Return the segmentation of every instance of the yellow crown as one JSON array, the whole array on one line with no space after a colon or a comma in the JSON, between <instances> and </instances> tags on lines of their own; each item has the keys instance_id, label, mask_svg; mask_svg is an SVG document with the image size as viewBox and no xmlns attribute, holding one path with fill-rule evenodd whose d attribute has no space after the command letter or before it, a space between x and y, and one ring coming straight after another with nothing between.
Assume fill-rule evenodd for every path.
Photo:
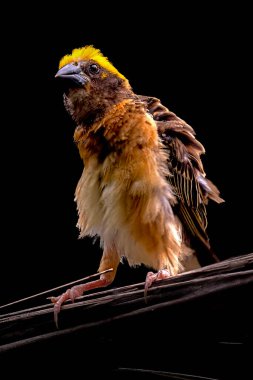
<instances>
[{"instance_id":1,"label":"yellow crown","mask_svg":"<svg viewBox=\"0 0 253 380\"><path fill-rule=\"evenodd\" d=\"M59 65L59 69L68 64L73 62L77 62L83 60L92 60L96 62L102 67L108 71L125 80L127 79L113 66L113 65L108 59L107 57L103 56L103 55L100 50L95 48L91 45L87 45L87 46L78 49L74 49L70 55L65 55L60 61Z\"/></svg>"}]
</instances>

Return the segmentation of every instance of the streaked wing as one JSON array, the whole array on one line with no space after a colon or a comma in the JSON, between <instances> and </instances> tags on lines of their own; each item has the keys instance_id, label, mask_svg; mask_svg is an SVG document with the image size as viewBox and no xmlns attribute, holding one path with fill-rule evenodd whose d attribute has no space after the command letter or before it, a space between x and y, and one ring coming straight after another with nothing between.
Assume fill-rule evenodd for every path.
<instances>
[{"instance_id":1,"label":"streaked wing","mask_svg":"<svg viewBox=\"0 0 253 380\"><path fill-rule=\"evenodd\" d=\"M148 110L152 115L157 125L159 135L163 143L168 150L169 154L168 164L171 174L168 179L178 199L178 203L174 209L189 235L199 240L212 255L208 237L206 232L207 224L206 205L209 198L219 203L223 201L219 196L219 192L215 185L206 178L200 155L205 152L203 145L195 138L195 133L192 127L162 105L159 99L149 97L142 96L138 97L146 104Z\"/></svg>"}]
</instances>

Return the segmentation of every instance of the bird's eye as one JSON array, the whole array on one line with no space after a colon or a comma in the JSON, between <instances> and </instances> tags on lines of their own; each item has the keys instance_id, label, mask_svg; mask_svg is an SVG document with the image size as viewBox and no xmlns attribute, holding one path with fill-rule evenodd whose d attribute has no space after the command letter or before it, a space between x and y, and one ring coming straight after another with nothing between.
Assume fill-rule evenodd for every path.
<instances>
[{"instance_id":1,"label":"bird's eye","mask_svg":"<svg viewBox=\"0 0 253 380\"><path fill-rule=\"evenodd\" d=\"M99 69L98 65L94 64L91 64L89 67L89 72L94 75L99 73L100 69Z\"/></svg>"}]
</instances>

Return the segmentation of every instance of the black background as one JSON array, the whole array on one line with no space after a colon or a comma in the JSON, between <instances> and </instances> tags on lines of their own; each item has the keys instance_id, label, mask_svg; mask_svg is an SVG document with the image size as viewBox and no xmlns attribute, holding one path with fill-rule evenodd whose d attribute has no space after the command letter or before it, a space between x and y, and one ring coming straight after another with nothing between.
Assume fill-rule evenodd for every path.
<instances>
[{"instance_id":1,"label":"black background","mask_svg":"<svg viewBox=\"0 0 253 380\"><path fill-rule=\"evenodd\" d=\"M65 111L62 102L62 94L54 78L61 57L76 47L91 44L100 49L129 80L136 93L155 96L179 116L193 126L199 139L205 146L207 153L203 158L207 175L219 188L226 203L219 205L211 204L208 209L209 221L208 231L213 246L222 259L252 251L252 198L251 103L252 99L249 24L247 18L247 10L230 8L225 10L209 8L187 9L163 9L161 5L147 5L137 12L133 5L118 4L118 10L94 3L80 7L73 3L68 5L64 16L60 11L54 14L51 9L29 9L30 17L23 7L17 20L10 17L8 28L4 30L6 46L3 50L2 68L1 159L1 272L0 303L9 302L96 272L101 255L98 244L94 245L89 239L78 240L76 205L73 200L76 184L82 172L82 163L73 141L74 124ZM144 280L144 272L128 268L126 264L120 267L115 285Z\"/></svg>"}]
</instances>

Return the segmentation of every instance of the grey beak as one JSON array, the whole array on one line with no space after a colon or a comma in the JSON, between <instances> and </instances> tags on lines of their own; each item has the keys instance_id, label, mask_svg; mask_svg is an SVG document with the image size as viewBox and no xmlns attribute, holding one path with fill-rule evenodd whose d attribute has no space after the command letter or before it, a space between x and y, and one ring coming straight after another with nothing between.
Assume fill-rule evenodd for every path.
<instances>
[{"instance_id":1,"label":"grey beak","mask_svg":"<svg viewBox=\"0 0 253 380\"><path fill-rule=\"evenodd\" d=\"M59 78L67 80L69 80L75 83L75 85L82 86L83 86L88 83L88 78L83 74L81 69L79 65L77 66L73 64L68 64L64 66L56 73L55 78Z\"/></svg>"}]
</instances>

